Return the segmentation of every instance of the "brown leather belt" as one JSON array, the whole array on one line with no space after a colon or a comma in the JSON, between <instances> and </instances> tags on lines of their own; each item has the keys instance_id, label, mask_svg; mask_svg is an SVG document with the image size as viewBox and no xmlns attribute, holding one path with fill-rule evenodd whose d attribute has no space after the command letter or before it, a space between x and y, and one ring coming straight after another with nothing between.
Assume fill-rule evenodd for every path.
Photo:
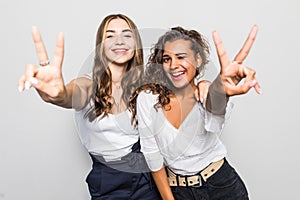
<instances>
[{"instance_id":1,"label":"brown leather belt","mask_svg":"<svg viewBox=\"0 0 300 200\"><path fill-rule=\"evenodd\" d=\"M167 173L170 187L171 186L180 186L187 187L187 186L200 187L202 184L201 180L204 179L203 180L205 181L214 174L220 169L224 162L224 159L222 159L216 162L213 162L200 172L198 174L189 176L179 175L176 174L168 168L167 169Z\"/></svg>"}]
</instances>

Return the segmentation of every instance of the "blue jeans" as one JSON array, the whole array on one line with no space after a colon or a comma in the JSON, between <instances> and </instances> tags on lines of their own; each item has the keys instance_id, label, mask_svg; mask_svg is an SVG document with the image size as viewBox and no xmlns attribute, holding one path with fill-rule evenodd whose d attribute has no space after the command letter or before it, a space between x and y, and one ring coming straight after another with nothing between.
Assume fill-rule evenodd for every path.
<instances>
[{"instance_id":1,"label":"blue jeans","mask_svg":"<svg viewBox=\"0 0 300 200\"><path fill-rule=\"evenodd\" d=\"M176 200L247 200L249 199L247 190L242 180L233 167L228 163L226 158L222 166L215 174L208 178L206 182L202 179L202 186L198 187L182 187L178 186L174 187L171 187L173 194Z\"/></svg>"}]
</instances>

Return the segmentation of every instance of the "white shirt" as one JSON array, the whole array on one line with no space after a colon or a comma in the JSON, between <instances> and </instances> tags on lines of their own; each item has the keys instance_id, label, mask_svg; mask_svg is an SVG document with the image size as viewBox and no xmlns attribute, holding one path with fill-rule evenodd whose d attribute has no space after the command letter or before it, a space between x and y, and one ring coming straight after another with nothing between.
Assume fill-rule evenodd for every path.
<instances>
[{"instance_id":1,"label":"white shirt","mask_svg":"<svg viewBox=\"0 0 300 200\"><path fill-rule=\"evenodd\" d=\"M220 140L219 136L223 128L225 120L228 116L220 115L214 115L206 111L200 103L195 103L193 108L184 120L178 129L173 126L166 118L161 108L156 111L153 106L157 101L157 95L153 95L152 93L141 92L138 97L137 104L138 129L140 134L141 146L141 150L144 154L149 167L153 171L157 171L162 168L164 164L166 165L176 173L183 175L191 175L197 173L213 162L220 160L226 156L226 149ZM232 104L230 102L227 107L231 108Z\"/></svg>"},{"instance_id":2,"label":"white shirt","mask_svg":"<svg viewBox=\"0 0 300 200\"><path fill-rule=\"evenodd\" d=\"M108 116L101 119L98 118L91 122L89 122L88 118L84 118L86 111L93 105L90 102L85 108L79 111L75 111L75 119L81 141L90 154L103 156L106 161L111 161L120 160L122 156L124 156L131 152L132 145L138 141L139 137L138 132L131 124L131 113L127 110L121 113L114 115L109 113Z\"/></svg>"}]
</instances>

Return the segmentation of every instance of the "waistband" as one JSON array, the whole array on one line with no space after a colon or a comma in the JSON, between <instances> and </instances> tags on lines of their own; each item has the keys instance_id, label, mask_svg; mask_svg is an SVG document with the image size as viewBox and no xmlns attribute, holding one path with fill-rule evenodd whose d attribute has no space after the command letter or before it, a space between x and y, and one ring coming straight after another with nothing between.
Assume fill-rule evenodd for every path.
<instances>
[{"instance_id":1,"label":"waistband","mask_svg":"<svg viewBox=\"0 0 300 200\"><path fill-rule=\"evenodd\" d=\"M189 187L187 186L200 187L202 184L202 180L205 181L219 170L227 159L224 158L218 161L214 162L213 162L210 164L204 169L198 173L197 174L188 176L175 174L172 170L167 167L166 169L168 177L169 185L172 186L180 186Z\"/></svg>"},{"instance_id":2,"label":"waistband","mask_svg":"<svg viewBox=\"0 0 300 200\"><path fill-rule=\"evenodd\" d=\"M140 145L139 140L138 142L134 144L132 148L132 152L131 152L124 156L119 160L113 161L106 161L103 156L90 154L93 164L94 167L100 165L115 169L121 171L133 173L136 173L149 172L149 169L143 154L140 151Z\"/></svg>"}]
</instances>

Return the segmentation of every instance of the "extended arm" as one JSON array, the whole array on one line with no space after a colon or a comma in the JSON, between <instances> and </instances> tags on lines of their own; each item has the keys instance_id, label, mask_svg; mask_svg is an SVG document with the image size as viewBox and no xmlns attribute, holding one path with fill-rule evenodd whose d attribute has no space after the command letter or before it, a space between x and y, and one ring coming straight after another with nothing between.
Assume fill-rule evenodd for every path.
<instances>
[{"instance_id":1,"label":"extended arm","mask_svg":"<svg viewBox=\"0 0 300 200\"><path fill-rule=\"evenodd\" d=\"M20 77L18 84L19 91L23 91L24 89L28 89L32 87L36 89L42 99L47 102L66 108L74 108L79 110L85 106L91 96L92 90L92 80L83 77L72 80L69 84L65 85L62 73L62 67L64 55L64 38L62 34L63 33L59 33L56 43L55 55L52 63L50 64L46 49L42 40L40 33L35 26L32 29L32 35L40 63L47 63L45 64L39 64L42 66L38 67L36 65L30 64L26 65L26 69L25 74Z\"/></svg>"},{"instance_id":2,"label":"extended arm","mask_svg":"<svg viewBox=\"0 0 300 200\"><path fill-rule=\"evenodd\" d=\"M243 65L242 64L245 59L249 53L252 46L256 37L257 31L258 29L256 25L252 27L252 28L245 43L239 52L235 57L233 62L230 62L226 52L223 45L222 41L219 35L215 30L213 33L213 37L221 67L220 73L210 86L208 95L206 103L206 107L209 112L216 114L224 114L226 108L227 102L230 96L245 94L253 87L254 87L257 93L260 94L262 93L260 86L255 77L256 72L252 69ZM239 84L243 78L245 83Z\"/></svg>"}]
</instances>

